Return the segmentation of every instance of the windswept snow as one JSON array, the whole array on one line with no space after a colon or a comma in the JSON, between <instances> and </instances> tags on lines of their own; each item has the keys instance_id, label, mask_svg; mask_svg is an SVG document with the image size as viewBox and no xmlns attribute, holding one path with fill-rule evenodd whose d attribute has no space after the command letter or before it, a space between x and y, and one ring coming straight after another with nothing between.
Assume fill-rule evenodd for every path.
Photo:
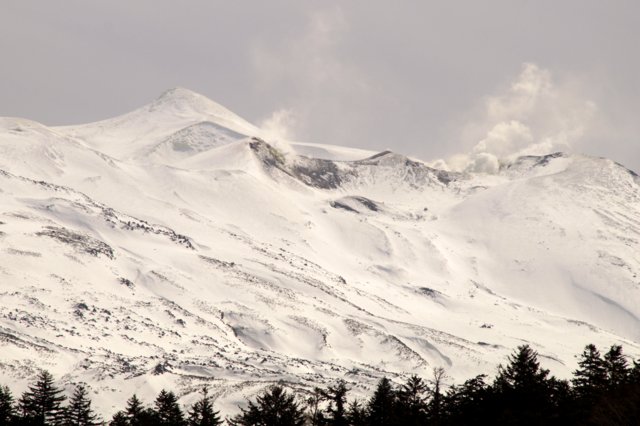
<instances>
[{"instance_id":1,"label":"windswept snow","mask_svg":"<svg viewBox=\"0 0 640 426\"><path fill-rule=\"evenodd\" d=\"M432 367L443 366L453 382L493 370L518 345L529 341L555 373L568 374L575 366L574 355L590 342L603 346L621 342L630 354L640 354L640 178L611 160L564 154L521 158L501 166L498 174L450 173L390 151L375 153L334 146L265 140L261 131L218 104L185 89L173 89L145 107L116 118L90 124L51 128L24 119L0 118L0 342L0 382L25 385L38 368L48 368L67 385L82 380L100 394L101 411L110 413L135 391L149 399L165 386L175 388L187 403L199 385L207 381L216 392L218 406L226 410L261 387L280 379L302 388L343 378L365 389L383 375L397 377L413 373L428 376Z\"/></svg>"}]
</instances>

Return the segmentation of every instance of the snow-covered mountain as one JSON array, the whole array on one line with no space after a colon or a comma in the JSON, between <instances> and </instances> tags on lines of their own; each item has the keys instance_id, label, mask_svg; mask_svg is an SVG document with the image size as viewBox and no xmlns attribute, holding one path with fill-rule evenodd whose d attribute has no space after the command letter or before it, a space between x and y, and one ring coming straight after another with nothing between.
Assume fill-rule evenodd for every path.
<instances>
[{"instance_id":1,"label":"snow-covered mountain","mask_svg":"<svg viewBox=\"0 0 640 426\"><path fill-rule=\"evenodd\" d=\"M66 384L85 380L98 395L101 412L110 413L135 391L148 400L164 387L175 389L188 404L201 383L209 382L218 397L217 406L228 412L247 395L278 379L303 387L345 379L365 389L381 377L416 373L428 377L432 367L444 366L452 383L480 373L491 373L517 345L529 341L555 373L568 374L575 366L574 356L589 342L602 346L621 342L629 354L640 355L640 177L608 159L557 153L541 157L522 157L504 164L496 175L446 172L393 152L376 153L334 146L268 140L262 131L211 100L184 89L173 89L143 108L116 118L80 126L49 127L24 119L0 118L0 381L21 390L40 367L50 370Z\"/></svg>"}]
</instances>

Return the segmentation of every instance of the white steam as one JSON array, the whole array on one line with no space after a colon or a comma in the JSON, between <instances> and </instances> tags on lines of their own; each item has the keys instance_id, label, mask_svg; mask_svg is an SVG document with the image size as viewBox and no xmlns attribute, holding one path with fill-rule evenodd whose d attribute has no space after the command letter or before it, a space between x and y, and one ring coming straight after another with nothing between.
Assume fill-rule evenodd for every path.
<instances>
[{"instance_id":1,"label":"white steam","mask_svg":"<svg viewBox=\"0 0 640 426\"><path fill-rule=\"evenodd\" d=\"M274 111L271 116L259 123L259 127L263 132L266 139L285 140L289 140L294 139L294 131L296 124L296 117L293 110L284 108Z\"/></svg>"},{"instance_id":2,"label":"white steam","mask_svg":"<svg viewBox=\"0 0 640 426\"><path fill-rule=\"evenodd\" d=\"M308 12L307 19L297 36L288 38L281 43L267 44L256 42L251 52L251 59L255 74L254 82L258 91L267 94L271 92L280 99L285 109L275 111L265 121L264 125L290 139L295 138L305 139L314 133L311 129L316 118L321 116L327 130L320 129L319 140L323 140L322 136L334 136L342 129L348 129L359 116L360 112L355 107L351 108L347 103L352 99L362 99L363 94L370 92L366 74L362 73L354 64L340 54L340 45L348 35L350 27L340 5L334 6L321 6Z\"/></svg>"},{"instance_id":3,"label":"white steam","mask_svg":"<svg viewBox=\"0 0 640 426\"><path fill-rule=\"evenodd\" d=\"M590 124L597 109L595 103L584 99L572 85L558 85L552 80L550 72L531 63L525 63L518 77L504 93L487 98L478 117L466 126L463 131L463 140L474 141L475 145L468 154L457 155L440 164L451 170L462 170L486 173L497 173L501 163L522 155L542 155L558 151L569 151L573 143L581 138Z\"/></svg>"}]
</instances>

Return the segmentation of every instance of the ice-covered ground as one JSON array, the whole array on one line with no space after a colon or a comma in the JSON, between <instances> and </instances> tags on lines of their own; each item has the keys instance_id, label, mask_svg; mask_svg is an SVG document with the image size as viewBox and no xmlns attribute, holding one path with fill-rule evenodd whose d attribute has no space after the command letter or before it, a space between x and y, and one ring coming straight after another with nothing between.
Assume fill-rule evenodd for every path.
<instances>
[{"instance_id":1,"label":"ice-covered ground","mask_svg":"<svg viewBox=\"0 0 640 426\"><path fill-rule=\"evenodd\" d=\"M203 383L209 383L218 398L216 405L226 413L266 384L282 380L302 388L342 378L357 385L353 392L367 392L380 376L428 375L433 367L444 366L452 383L480 373L492 374L517 345L528 342L539 352L546 367L566 376L575 368L575 356L590 341L602 347L621 342L630 355L640 353L640 177L611 160L561 154L523 158L504 164L497 175L445 172L392 152L377 153L328 145L267 140L260 130L214 102L185 89L173 89L150 104L121 117L79 126L49 127L24 119L0 118L0 381L20 391L39 368L47 368L67 386L82 380L90 384L102 413L113 413L134 391L149 402L164 386L176 390L187 405Z\"/></svg>"}]
</instances>

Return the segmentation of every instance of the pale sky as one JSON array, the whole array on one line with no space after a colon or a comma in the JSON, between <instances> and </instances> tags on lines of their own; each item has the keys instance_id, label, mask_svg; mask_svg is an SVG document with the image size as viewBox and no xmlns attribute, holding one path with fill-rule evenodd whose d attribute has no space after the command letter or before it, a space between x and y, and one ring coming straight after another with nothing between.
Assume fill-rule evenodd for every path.
<instances>
[{"instance_id":1,"label":"pale sky","mask_svg":"<svg viewBox=\"0 0 640 426\"><path fill-rule=\"evenodd\" d=\"M450 166L484 165L486 155L502 157L518 153L539 153L560 150L610 157L640 172L640 2L572 0L506 1L266 1L64 0L58 1L0 0L0 116L20 116L53 125L88 122L119 115L151 101L165 90L179 85L201 93L251 121L298 140L382 150L387 148L428 161L445 158Z\"/></svg>"}]
</instances>

